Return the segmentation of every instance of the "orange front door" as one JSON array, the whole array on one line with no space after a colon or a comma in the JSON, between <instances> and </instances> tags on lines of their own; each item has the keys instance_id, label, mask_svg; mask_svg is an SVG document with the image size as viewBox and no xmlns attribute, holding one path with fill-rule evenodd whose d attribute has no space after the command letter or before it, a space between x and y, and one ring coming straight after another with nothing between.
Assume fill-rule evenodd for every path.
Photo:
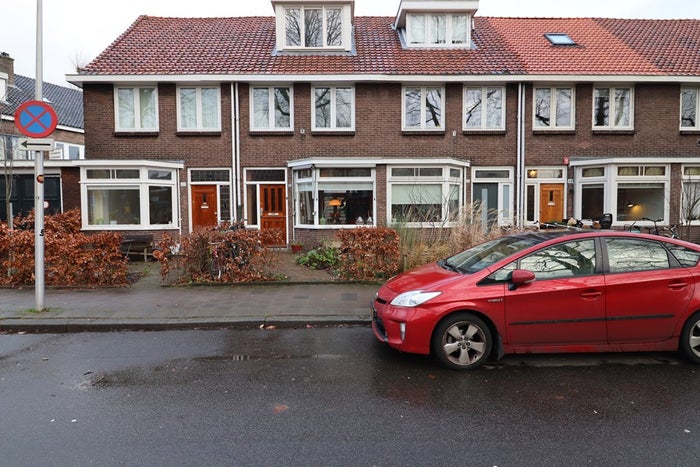
<instances>
[{"instance_id":1,"label":"orange front door","mask_svg":"<svg viewBox=\"0 0 700 467\"><path fill-rule=\"evenodd\" d=\"M542 184L540 187L540 216L539 220L544 223L561 222L564 216L564 201L563 197L564 191L564 184Z\"/></svg>"},{"instance_id":2,"label":"orange front door","mask_svg":"<svg viewBox=\"0 0 700 467\"><path fill-rule=\"evenodd\" d=\"M191 207L193 228L210 227L216 226L218 221L217 208L218 204L217 195L217 185L192 185L192 190Z\"/></svg>"},{"instance_id":3,"label":"orange front door","mask_svg":"<svg viewBox=\"0 0 700 467\"><path fill-rule=\"evenodd\" d=\"M261 228L261 230L277 229L281 232L282 238L280 246L286 245L286 206L285 185L260 185Z\"/></svg>"}]
</instances>

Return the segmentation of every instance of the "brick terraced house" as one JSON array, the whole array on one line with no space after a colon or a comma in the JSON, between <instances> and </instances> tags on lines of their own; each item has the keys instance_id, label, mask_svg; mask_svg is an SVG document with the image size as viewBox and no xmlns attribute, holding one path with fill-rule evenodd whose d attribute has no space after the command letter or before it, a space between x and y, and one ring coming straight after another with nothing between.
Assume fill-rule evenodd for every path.
<instances>
[{"instance_id":1,"label":"brick terraced house","mask_svg":"<svg viewBox=\"0 0 700 467\"><path fill-rule=\"evenodd\" d=\"M184 233L225 221L244 219L249 228L282 228L286 243L296 240L311 244L344 228L389 225L398 220L410 226L449 225L461 208L477 201L487 209L481 221L506 226L524 226L569 218L594 219L611 212L614 229L644 218L661 219L660 224L700 223L700 20L642 20L591 18L506 18L477 16L478 0L400 0L396 17L354 17L354 1L272 0L274 17L180 18L141 16L87 67L67 79L83 88L87 156L80 174L84 229Z\"/></svg>"}]
</instances>

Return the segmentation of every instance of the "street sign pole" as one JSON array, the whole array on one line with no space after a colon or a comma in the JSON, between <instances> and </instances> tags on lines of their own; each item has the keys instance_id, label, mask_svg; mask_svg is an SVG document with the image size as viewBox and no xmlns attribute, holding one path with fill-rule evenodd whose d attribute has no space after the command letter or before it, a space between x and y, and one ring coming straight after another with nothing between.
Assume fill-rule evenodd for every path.
<instances>
[{"instance_id":1,"label":"street sign pole","mask_svg":"<svg viewBox=\"0 0 700 467\"><path fill-rule=\"evenodd\" d=\"M45 296L45 265L44 218L44 174L43 161L44 151L35 151L35 179L34 183L35 189L35 204L34 208L35 214L35 307L36 311L43 311L45 308L44 300ZM42 33L43 27L42 14L43 16L42 0L37 0L36 46L36 75L35 79L36 85L36 101L43 102L43 96L42 83L43 85L42 47L43 37Z\"/></svg>"}]
</instances>

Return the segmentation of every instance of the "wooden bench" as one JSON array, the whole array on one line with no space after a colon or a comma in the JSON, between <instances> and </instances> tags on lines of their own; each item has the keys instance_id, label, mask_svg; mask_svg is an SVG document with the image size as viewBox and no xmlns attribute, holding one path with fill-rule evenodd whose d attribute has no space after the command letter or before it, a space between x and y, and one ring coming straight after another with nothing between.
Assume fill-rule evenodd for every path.
<instances>
[{"instance_id":1,"label":"wooden bench","mask_svg":"<svg viewBox=\"0 0 700 467\"><path fill-rule=\"evenodd\" d=\"M143 255L144 262L148 261L149 255L152 255L153 249L153 234L139 234L137 235L124 235L121 246L121 250L125 257L131 259L131 257L136 255L140 256Z\"/></svg>"}]
</instances>

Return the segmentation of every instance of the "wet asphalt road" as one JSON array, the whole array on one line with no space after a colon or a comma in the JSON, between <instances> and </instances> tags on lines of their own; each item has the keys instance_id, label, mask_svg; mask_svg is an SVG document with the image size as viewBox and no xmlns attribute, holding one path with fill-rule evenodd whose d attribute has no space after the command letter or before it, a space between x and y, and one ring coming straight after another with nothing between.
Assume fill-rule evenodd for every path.
<instances>
[{"instance_id":1,"label":"wet asphalt road","mask_svg":"<svg viewBox=\"0 0 700 467\"><path fill-rule=\"evenodd\" d=\"M98 333L50 335L0 335L0 453L3 465L431 465L507 466L544 465L700 465L700 369L671 354L576 355L510 357L475 372L460 373L441 369L428 357L399 354L374 341L369 327L344 328Z\"/></svg>"}]
</instances>

